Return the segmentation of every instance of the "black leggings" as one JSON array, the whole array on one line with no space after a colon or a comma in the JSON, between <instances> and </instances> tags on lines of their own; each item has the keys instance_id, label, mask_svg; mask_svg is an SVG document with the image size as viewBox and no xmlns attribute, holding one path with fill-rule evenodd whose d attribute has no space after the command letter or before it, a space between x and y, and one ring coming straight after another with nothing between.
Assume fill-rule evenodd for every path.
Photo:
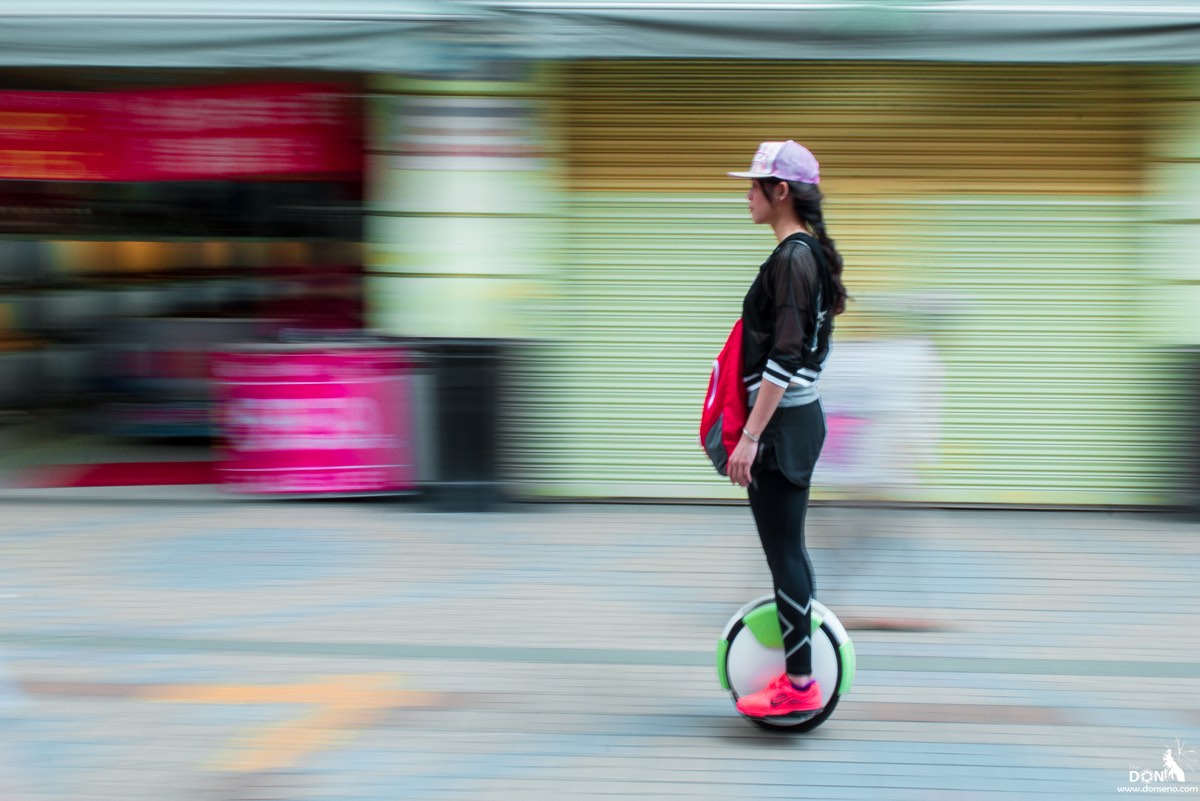
<instances>
[{"instance_id":1,"label":"black leggings","mask_svg":"<svg viewBox=\"0 0 1200 801\"><path fill-rule=\"evenodd\" d=\"M748 491L750 504L762 545L774 583L777 607L786 656L786 671L794 676L811 674L811 599L815 592L813 573L804 542L804 526L810 488L792 483L777 470L769 469L757 473Z\"/></svg>"}]
</instances>

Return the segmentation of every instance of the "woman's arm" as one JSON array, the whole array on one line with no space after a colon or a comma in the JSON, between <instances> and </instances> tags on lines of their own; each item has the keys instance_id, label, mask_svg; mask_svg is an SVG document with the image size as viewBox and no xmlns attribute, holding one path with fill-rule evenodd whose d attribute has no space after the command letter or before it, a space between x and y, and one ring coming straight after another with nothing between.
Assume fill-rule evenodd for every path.
<instances>
[{"instance_id":1,"label":"woman's arm","mask_svg":"<svg viewBox=\"0 0 1200 801\"><path fill-rule=\"evenodd\" d=\"M757 440L773 415L787 387L765 380L760 385L755 404L751 411L744 429L755 438L753 439L744 432L729 460L727 472L731 482L743 487L749 486L751 479L751 468L757 456L758 450Z\"/></svg>"},{"instance_id":2,"label":"woman's arm","mask_svg":"<svg viewBox=\"0 0 1200 801\"><path fill-rule=\"evenodd\" d=\"M745 428L753 438L759 437L774 414L783 395L790 384L813 380L803 369L803 352L806 341L806 328L811 300L816 288L817 264L812 248L803 242L793 241L776 254L768 272L774 304L774 317L772 323L772 344L756 399ZM733 483L746 487L751 482L751 467L758 453L758 444L744 433L729 460L727 473Z\"/></svg>"}]
</instances>

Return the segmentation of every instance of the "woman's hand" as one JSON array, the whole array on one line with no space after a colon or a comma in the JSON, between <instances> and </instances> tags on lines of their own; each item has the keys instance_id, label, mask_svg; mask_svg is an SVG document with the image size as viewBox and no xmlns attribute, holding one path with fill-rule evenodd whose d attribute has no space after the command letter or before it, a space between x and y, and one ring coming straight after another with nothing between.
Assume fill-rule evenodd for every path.
<instances>
[{"instance_id":1,"label":"woman's hand","mask_svg":"<svg viewBox=\"0 0 1200 801\"><path fill-rule=\"evenodd\" d=\"M758 392L757 401L751 410L740 439L729 459L727 467L727 474L733 484L747 488L751 482L751 469L759 450L759 440L776 409L784 393L785 388L764 379Z\"/></svg>"},{"instance_id":2,"label":"woman's hand","mask_svg":"<svg viewBox=\"0 0 1200 801\"><path fill-rule=\"evenodd\" d=\"M759 444L751 440L743 434L729 459L727 467L727 473L732 483L742 487L748 487L751 482L751 468L757 456Z\"/></svg>"}]
</instances>

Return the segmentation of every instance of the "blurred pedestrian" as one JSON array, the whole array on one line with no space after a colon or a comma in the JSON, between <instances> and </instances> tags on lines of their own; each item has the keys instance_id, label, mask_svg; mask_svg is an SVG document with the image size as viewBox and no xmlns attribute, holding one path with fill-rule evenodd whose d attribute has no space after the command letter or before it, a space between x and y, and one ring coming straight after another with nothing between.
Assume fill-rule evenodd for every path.
<instances>
[{"instance_id":1,"label":"blurred pedestrian","mask_svg":"<svg viewBox=\"0 0 1200 801\"><path fill-rule=\"evenodd\" d=\"M847 294L842 280L843 262L825 228L818 162L809 149L792 141L761 143L749 171L727 174L752 181L747 196L752 222L771 226L779 243L760 268L743 301L743 374L748 388L750 411L742 436L729 460L728 475L732 483L748 488L750 506L773 580L786 657L786 670L764 690L739 698L736 708L745 715L758 718L815 712L821 708L822 693L812 673L810 630L814 579L803 536L812 473L825 439L826 426L816 384L829 349L834 316L844 311Z\"/></svg>"}]
</instances>

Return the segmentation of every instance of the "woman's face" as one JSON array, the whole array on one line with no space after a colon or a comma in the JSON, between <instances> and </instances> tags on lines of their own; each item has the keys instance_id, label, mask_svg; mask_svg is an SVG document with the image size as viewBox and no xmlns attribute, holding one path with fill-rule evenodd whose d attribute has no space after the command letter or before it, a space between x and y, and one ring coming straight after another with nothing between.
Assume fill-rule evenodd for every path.
<instances>
[{"instance_id":1,"label":"woman's face","mask_svg":"<svg viewBox=\"0 0 1200 801\"><path fill-rule=\"evenodd\" d=\"M767 189L759 180L752 180L747 196L752 221L757 224L770 224L777 213L777 207L771 203L767 193Z\"/></svg>"}]
</instances>

